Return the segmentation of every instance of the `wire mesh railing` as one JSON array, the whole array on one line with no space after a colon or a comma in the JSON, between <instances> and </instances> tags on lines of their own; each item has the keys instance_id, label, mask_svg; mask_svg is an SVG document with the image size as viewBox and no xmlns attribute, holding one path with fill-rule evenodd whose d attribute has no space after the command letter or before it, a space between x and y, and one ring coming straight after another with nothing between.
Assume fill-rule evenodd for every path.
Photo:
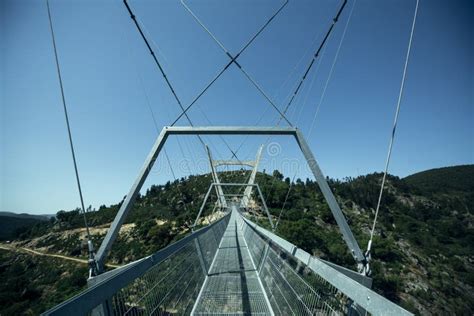
<instances>
[{"instance_id":1,"label":"wire mesh railing","mask_svg":"<svg viewBox=\"0 0 474 316\"><path fill-rule=\"evenodd\" d=\"M216 222L193 233L150 256L97 277L93 285L81 293L44 313L44 315L181 315L189 315L204 281L221 239L228 224L230 215L228 214Z\"/></svg>"},{"instance_id":2,"label":"wire mesh railing","mask_svg":"<svg viewBox=\"0 0 474 316\"><path fill-rule=\"evenodd\" d=\"M258 268L261 281L265 289L275 315L345 315L348 311L347 307L350 302L349 298L341 293L338 293L337 289L322 278L315 274L301 262L300 262L275 243L269 242L268 238L260 234L247 223L243 220L241 223L249 249Z\"/></svg>"},{"instance_id":3,"label":"wire mesh railing","mask_svg":"<svg viewBox=\"0 0 474 316\"><path fill-rule=\"evenodd\" d=\"M112 298L113 314L118 315L160 315L164 314L183 315L189 314L189 311L192 306L205 277L200 262L196 248L194 243L189 243L158 265L154 266L142 276L136 279L127 286L119 290Z\"/></svg>"},{"instance_id":4,"label":"wire mesh railing","mask_svg":"<svg viewBox=\"0 0 474 316\"><path fill-rule=\"evenodd\" d=\"M278 314L283 315L332 315L347 314L347 304L350 300L344 295L340 295L335 287L332 286L322 278L314 277L307 268L292 267L288 261L289 258L276 249L270 247L261 271L260 276L263 284L269 294L269 299L274 309L278 310Z\"/></svg>"},{"instance_id":5,"label":"wire mesh railing","mask_svg":"<svg viewBox=\"0 0 474 316\"><path fill-rule=\"evenodd\" d=\"M119 290L111 299L113 315L189 315L191 311L215 254L227 224L226 220L206 232L198 236L194 241L188 243L159 264L154 266L142 276L136 279L126 287Z\"/></svg>"},{"instance_id":6,"label":"wire mesh railing","mask_svg":"<svg viewBox=\"0 0 474 316\"><path fill-rule=\"evenodd\" d=\"M258 271L260 279L275 315L368 315L373 314L396 315L411 315L407 311L379 295L365 286L367 279L356 272L323 261L310 255L289 242L246 219L241 215L238 221Z\"/></svg>"},{"instance_id":7,"label":"wire mesh railing","mask_svg":"<svg viewBox=\"0 0 474 316\"><path fill-rule=\"evenodd\" d=\"M411 315L407 311L379 295L366 286L364 277L357 273L323 261L310 255L282 238L253 223L234 210L232 219L230 213L211 225L198 230L152 255L94 278L88 289L45 313L47 315L186 315L194 313L202 315L235 315L267 313L278 315L354 315L362 314ZM227 308L233 304L236 310L249 310L249 313L228 313ZM240 308L237 302L248 302L247 308ZM269 308L263 311L262 306Z\"/></svg>"},{"instance_id":8,"label":"wire mesh railing","mask_svg":"<svg viewBox=\"0 0 474 316\"><path fill-rule=\"evenodd\" d=\"M208 271L228 222L226 219L211 229L195 238L194 242L189 242L159 264L151 268L142 276L136 279L126 287L119 290L112 298L113 314L118 315L189 315Z\"/></svg>"}]
</instances>

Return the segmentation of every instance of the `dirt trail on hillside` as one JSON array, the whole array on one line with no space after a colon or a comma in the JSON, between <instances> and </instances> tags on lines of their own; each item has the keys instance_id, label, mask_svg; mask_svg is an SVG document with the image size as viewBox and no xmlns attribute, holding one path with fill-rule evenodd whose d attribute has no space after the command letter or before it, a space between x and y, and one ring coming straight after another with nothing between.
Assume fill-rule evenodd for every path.
<instances>
[{"instance_id":1,"label":"dirt trail on hillside","mask_svg":"<svg viewBox=\"0 0 474 316\"><path fill-rule=\"evenodd\" d=\"M1 246L0 244L0 249L12 251L21 251L29 253L35 255L52 257L72 261L83 264L88 264L88 260L56 254L44 253L33 249L22 247L13 247L2 244ZM107 267L116 268L120 267L120 265L110 264L106 264Z\"/></svg>"}]
</instances>

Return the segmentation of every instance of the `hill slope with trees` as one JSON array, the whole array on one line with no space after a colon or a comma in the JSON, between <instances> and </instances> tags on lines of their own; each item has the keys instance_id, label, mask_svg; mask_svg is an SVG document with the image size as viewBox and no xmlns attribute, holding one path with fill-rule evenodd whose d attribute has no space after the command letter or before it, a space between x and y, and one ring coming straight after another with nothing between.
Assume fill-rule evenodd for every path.
<instances>
[{"instance_id":1,"label":"hill slope with trees","mask_svg":"<svg viewBox=\"0 0 474 316\"><path fill-rule=\"evenodd\" d=\"M447 193L452 192L459 192L470 193L474 192L474 165L462 165L458 166L448 167L426 170L409 176L403 179L411 186L420 190L424 193L438 193L443 192Z\"/></svg>"},{"instance_id":2,"label":"hill slope with trees","mask_svg":"<svg viewBox=\"0 0 474 316\"><path fill-rule=\"evenodd\" d=\"M0 240L8 240L15 237L17 235L17 231L20 229L28 230L32 226L43 221L47 221L50 219L46 216L41 215L19 214L9 212L0 212Z\"/></svg>"},{"instance_id":3,"label":"hill slope with trees","mask_svg":"<svg viewBox=\"0 0 474 316\"><path fill-rule=\"evenodd\" d=\"M457 179L471 178L473 166L459 166L432 170L415 174L404 179L389 175L378 220L372 253L373 289L395 302L416 313L427 315L434 314L469 314L474 308L474 299L472 293L474 285L474 248L473 187L470 181ZM110 263L122 264L150 254L187 234L211 181L211 176L207 174L184 178L161 185L154 185L138 198L109 256ZM354 261L348 251L330 211L315 181L298 179L293 183L275 170L272 175L258 172L256 180L261 187L272 216L275 220L280 219L276 233L309 252L322 258L350 268L355 268ZM38 223L27 229L17 229L15 244L51 252L86 258L84 243L85 234L82 218L78 210L58 212L55 220ZM381 174L374 174L341 180L328 180L361 247L365 250L381 183ZM90 209L87 215L91 225L94 243L98 247L121 203L109 206L102 206L97 210ZM245 177L246 172L221 172L221 182L235 181L239 177ZM256 219L263 227L269 223L261 213ZM204 216L211 214L213 203L208 204ZM211 200L216 201L216 196L212 195Z\"/></svg>"}]
</instances>

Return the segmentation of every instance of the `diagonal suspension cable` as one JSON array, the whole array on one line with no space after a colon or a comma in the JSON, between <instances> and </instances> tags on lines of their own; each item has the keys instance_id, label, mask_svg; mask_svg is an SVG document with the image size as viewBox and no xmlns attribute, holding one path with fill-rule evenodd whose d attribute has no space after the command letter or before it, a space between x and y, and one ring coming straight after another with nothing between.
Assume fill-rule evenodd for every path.
<instances>
[{"instance_id":1,"label":"diagonal suspension cable","mask_svg":"<svg viewBox=\"0 0 474 316\"><path fill-rule=\"evenodd\" d=\"M325 44L327 41L336 23L338 22L339 18L347 3L347 0L344 0L339 9L324 37L320 44L316 50L306 70L303 75L286 107L285 106L284 111L285 115L293 101L298 93L306 78L320 54L322 52L324 53L325 48ZM273 178L272 184L269 191L269 196L273 192L273 188L277 178ZM273 136L269 136L266 141L267 145ZM281 116L276 124L279 125L281 121ZM290 187L288 191L292 188Z\"/></svg>"},{"instance_id":2,"label":"diagonal suspension cable","mask_svg":"<svg viewBox=\"0 0 474 316\"><path fill-rule=\"evenodd\" d=\"M283 88L289 81L292 76L303 61L306 56L310 53L311 49L316 42L316 41L320 34L319 35L319 31L314 37L315 38L313 41L295 64L292 69L287 76L280 86L276 91L272 98L276 98L280 93L283 89ZM270 108L267 107L254 124L255 125L259 125L259 124L267 114L270 109ZM249 137L249 135L246 135L240 144L234 152L238 153ZM284 99L283 97L283 101L289 99L290 95L289 93ZM296 87L296 83L294 86Z\"/></svg>"},{"instance_id":3,"label":"diagonal suspension cable","mask_svg":"<svg viewBox=\"0 0 474 316\"><path fill-rule=\"evenodd\" d=\"M165 63L163 64L168 64L169 68L173 68L169 65L169 61L164 53L153 39L153 37L150 32L146 26L147 25L137 17L136 16L137 21L144 31L144 33L147 38L151 43L150 47L151 46L156 50L162 59ZM191 156L194 156L192 151L189 148L189 144L185 143L186 147ZM171 122L171 116L169 112L168 113L168 117ZM178 137L178 144L181 148L181 143ZM202 114L205 115L205 113L199 108ZM208 145L213 146L212 142L211 141ZM181 150L183 157L185 156L183 151ZM231 151L232 155L233 158L234 156L233 151ZM194 157L192 161L197 161ZM211 123L208 118L207 122L208 120L210 125ZM165 68L164 65L163 68Z\"/></svg>"},{"instance_id":4,"label":"diagonal suspension cable","mask_svg":"<svg viewBox=\"0 0 474 316\"><path fill-rule=\"evenodd\" d=\"M270 23L283 9L288 4L288 0L283 3L263 25L247 42L234 57L232 55L218 38L210 31L193 11L189 7L183 0L179 1L196 21L211 37L229 58L230 60L214 78L206 86L190 104L181 115L176 118L172 125L173 125L179 121L186 111L188 111L194 104L222 74L231 64L235 64L241 71L244 75L254 86L267 100L280 115L280 120L283 119L291 126L292 126L291 122L286 117L284 111L283 114L278 107L259 85L237 61L240 56L251 44L264 30ZM243 144L243 142L236 151L237 152Z\"/></svg>"},{"instance_id":5,"label":"diagonal suspension cable","mask_svg":"<svg viewBox=\"0 0 474 316\"><path fill-rule=\"evenodd\" d=\"M334 66L337 60L348 26L350 22L355 5L357 0L355 0L353 4L342 35L330 71L324 87L322 95L324 95L329 81L333 72ZM303 79L297 87L295 93L285 109L285 113L287 111L298 91L304 79L308 72L306 72ZM326 47L323 47L321 51L321 58L319 59L319 63L316 67L315 73L317 72L321 63ZM345 3L343 4L335 19L337 19L335 23L333 19L333 25L336 23L341 13ZM284 204L285 205L287 199L291 189L291 185L287 193ZM306 103L306 99L309 93L309 91L303 103L300 113L301 114L303 108L305 103ZM275 179L273 179L271 188L270 189L270 193L271 193L275 183ZM313 76L309 90L312 87L314 80L317 76ZM321 97L315 116L316 116L320 105L322 101ZM315 120L314 116L310 132L310 134ZM311 67L314 61L314 56L310 65ZM281 119L277 122L277 126L280 123ZM283 211L284 205L281 210L280 215ZM300 120L297 118L297 122ZM277 224L274 228L276 229ZM279 222L280 216L278 220Z\"/></svg>"},{"instance_id":6,"label":"diagonal suspension cable","mask_svg":"<svg viewBox=\"0 0 474 316\"><path fill-rule=\"evenodd\" d=\"M419 0L417 0L414 13L411 29L403 71L396 108L394 120L391 134L389 144L385 167L378 199L375 215L370 234L370 238L367 247L366 258L370 260L370 254L374 233L383 194L384 187L389 166L390 162L393 145L395 137L396 130L400 109L401 102L403 95L407 71L411 49L414 32L418 11L419 4Z\"/></svg>"},{"instance_id":7,"label":"diagonal suspension cable","mask_svg":"<svg viewBox=\"0 0 474 316\"><path fill-rule=\"evenodd\" d=\"M291 122L285 116L274 102L250 75L237 61L240 56L250 45L263 31L270 23L282 10L287 4L289 0L286 0L244 46L240 50L234 57L217 38L202 22L197 16L184 2L184 0L181 0L181 3L197 22L212 38L224 52L228 56L230 60L218 74L198 95L184 111L181 115L177 117L173 124L175 124L192 106L199 98L222 74L231 64L235 64L241 71L244 75L264 97L271 105L290 126L292 126Z\"/></svg>"},{"instance_id":8,"label":"diagonal suspension cable","mask_svg":"<svg viewBox=\"0 0 474 316\"><path fill-rule=\"evenodd\" d=\"M182 111L184 111L184 108L181 101L177 95L169 79L164 71L153 50L149 43L138 22L135 15L134 14L126 0L123 1L130 15L130 16L146 45L151 54L154 61L162 75L168 87L172 93L175 99ZM192 123L188 115L186 114L185 114L188 121L192 126Z\"/></svg>"},{"instance_id":9,"label":"diagonal suspension cable","mask_svg":"<svg viewBox=\"0 0 474 316\"><path fill-rule=\"evenodd\" d=\"M90 274L95 273L95 267L93 267L94 257L94 251L87 219L81 185L77 164L72 136L67 107L64 90L61 73L57 49L50 8L49 1L50 0L46 0L50 30L51 34L56 66L57 72L60 88L63 108L66 122L69 141L71 153L73 161L74 168L78 191L80 199L82 213L87 235L88 248L89 256L89 264L91 269Z\"/></svg>"},{"instance_id":10,"label":"diagonal suspension cable","mask_svg":"<svg viewBox=\"0 0 474 316\"><path fill-rule=\"evenodd\" d=\"M136 16L137 21L144 31L144 33L147 38L151 43L150 47L151 45L158 52L160 56L166 64L168 64L169 68L173 68L169 64L169 62L164 53L153 39L153 37L151 33L146 26L146 24L137 17ZM208 122L208 124L212 125L212 124L207 116L203 110L199 107L198 107L201 113ZM228 144L226 144L227 148L231 151L231 158L236 157L237 153L235 150L235 152L230 149ZM213 147L215 150L213 142L209 140L209 146ZM191 156L193 156L193 151L189 150L189 146L186 146L188 151L190 152ZM171 116L169 112L168 113L168 118L171 122ZM224 139L220 136L219 136L224 143L226 143L225 139ZM216 154L220 156L222 155L216 150ZM180 142L178 137L178 143L181 147ZM197 161L194 157L193 161ZM163 68L165 68L164 65Z\"/></svg>"},{"instance_id":11,"label":"diagonal suspension cable","mask_svg":"<svg viewBox=\"0 0 474 316\"><path fill-rule=\"evenodd\" d=\"M298 99L302 101L301 104L299 112L295 106L294 112L294 115L296 115L295 123L298 127L300 120L301 116L306 107L309 97L313 89L314 85L316 82L317 75L322 64L322 62L324 55L325 49L322 54L318 64L310 81L305 95L303 97L303 89L300 95L301 97Z\"/></svg>"},{"instance_id":12,"label":"diagonal suspension cable","mask_svg":"<svg viewBox=\"0 0 474 316\"><path fill-rule=\"evenodd\" d=\"M156 118L154 114L148 94L145 87L143 79L138 69L138 66L133 57L131 53L130 45L127 45L130 58L134 61L134 64L137 76L139 80L139 83L145 96L147 106L149 110L157 135L159 134L159 130ZM177 180L173 168L169 162L170 162L169 156L167 152L166 148L163 148L166 159L171 172L175 180ZM161 55L165 61L166 57L160 50L157 44L152 40L154 39L150 37L152 43ZM178 146L182 157L185 157L184 150L178 137L177 139ZM150 36L150 32L146 28L145 24L141 23L141 21L138 21L145 31ZM189 148L188 144L185 142L186 148L192 157L193 153ZM127 41L127 44L131 44L128 39L128 36L124 32L124 36ZM188 170L190 170L189 165L187 163ZM169 117L169 111L168 114Z\"/></svg>"},{"instance_id":13,"label":"diagonal suspension cable","mask_svg":"<svg viewBox=\"0 0 474 316\"><path fill-rule=\"evenodd\" d=\"M347 0L344 0L340 7L329 28L326 34L315 53L301 79L292 96L285 108L285 112L287 110L292 103L299 91L309 72L310 71L324 46L332 31L335 25L338 21L341 14L347 3Z\"/></svg>"},{"instance_id":14,"label":"diagonal suspension cable","mask_svg":"<svg viewBox=\"0 0 474 316\"><path fill-rule=\"evenodd\" d=\"M147 107L150 113L157 137L160 133L157 121L152 108L150 100L143 81L142 76L141 76L136 63L134 63L135 69L136 74L138 79L138 82L144 94ZM178 180L172 166L171 161L167 152L166 148L163 148L163 150L168 166L173 177L176 182ZM177 189L183 201L183 205L186 212L188 212L188 208L184 196L178 184ZM182 147L179 142L179 138L177 138L178 143L179 147L182 157L185 157L184 152ZM130 45L127 45L129 54L131 57L131 52ZM127 40L127 37L125 33L124 36Z\"/></svg>"},{"instance_id":15,"label":"diagonal suspension cable","mask_svg":"<svg viewBox=\"0 0 474 316\"><path fill-rule=\"evenodd\" d=\"M310 62L302 78L296 87L291 98L288 103L284 109L283 113L286 114L293 102L304 82L306 78L314 64L314 63L321 53L324 56L325 44L331 33L341 14L347 3L347 0L344 0L335 17L333 20L333 22L326 33L323 39ZM275 185L276 179L274 178L271 186L269 191L269 195L272 193L274 185ZM281 116L275 125L279 125L282 119ZM272 136L269 136L265 142L267 145ZM243 144L243 141L236 151L237 152L239 151ZM347 29L347 27L350 17L349 18L345 28ZM352 8L353 11L354 4ZM352 16L352 10L351 13Z\"/></svg>"},{"instance_id":16,"label":"diagonal suspension cable","mask_svg":"<svg viewBox=\"0 0 474 316\"><path fill-rule=\"evenodd\" d=\"M225 47L218 39L202 22L183 0L180 1L185 8L201 26L214 40L221 48L231 60L220 70L217 74L196 96L186 108L184 112L179 115L173 122L171 126L175 125L182 117L198 100L219 78L233 63L236 63L246 76L257 88L270 102L276 109L280 113L281 113L274 103L266 93L260 87L240 66L236 61L236 60L253 42L264 30L270 23L283 9L287 4L288 0L285 1L273 14L264 24L247 42L239 51L234 58ZM243 143L242 143L236 151L232 151L232 156L236 158L240 162L236 155Z\"/></svg>"},{"instance_id":17,"label":"diagonal suspension cable","mask_svg":"<svg viewBox=\"0 0 474 316\"><path fill-rule=\"evenodd\" d=\"M299 92L305 80L313 66L316 60L322 52L324 55L325 45L336 23L338 22L339 18L347 3L347 0L344 0L339 9L323 39L314 54L311 60L300 81L296 87L289 101L283 111L283 114L287 115L286 114ZM279 118L276 124L277 125L281 124L282 117ZM270 142L271 136L267 139L266 143ZM347 28L347 23L346 26Z\"/></svg>"},{"instance_id":18,"label":"diagonal suspension cable","mask_svg":"<svg viewBox=\"0 0 474 316\"><path fill-rule=\"evenodd\" d=\"M295 173L292 180L291 180L289 188L285 197L285 199L279 214L279 216L273 229L273 233L274 232L276 231L281 218L283 212L290 194L291 190L293 186L294 182L297 172L295 172Z\"/></svg>"},{"instance_id":19,"label":"diagonal suspension cable","mask_svg":"<svg viewBox=\"0 0 474 316\"><path fill-rule=\"evenodd\" d=\"M351 10L342 35L335 55L327 78L321 95L312 121L310 127L308 134L308 137L310 137L312 133L314 126L317 117L322 103L325 98L327 88L332 77L340 52L348 27L350 23L357 0L355 0L352 5Z\"/></svg>"},{"instance_id":20,"label":"diagonal suspension cable","mask_svg":"<svg viewBox=\"0 0 474 316\"><path fill-rule=\"evenodd\" d=\"M303 85L299 95L297 95L294 101L295 106L293 108L293 114L297 115L296 114L297 109L296 105L297 101L301 100L303 98L302 100L298 115L295 121L295 124L298 125L299 119L305 107L310 94L313 88L315 82L318 77L319 71L319 70L322 66L327 49L327 46L322 49L319 59L318 58L316 66L314 69L312 77L308 87L307 88L306 95L304 98L303 97L303 92L305 87ZM285 99L289 99L290 97L289 96ZM311 76L311 71L309 75L307 76ZM308 77L307 80L309 79Z\"/></svg>"},{"instance_id":21,"label":"diagonal suspension cable","mask_svg":"<svg viewBox=\"0 0 474 316\"><path fill-rule=\"evenodd\" d=\"M164 70L157 58L154 51L149 43L147 38L142 30L140 25L137 19L126 0L123 1L129 14L146 45L153 59L164 79L168 87L171 91L175 99L182 111L180 117L185 116L191 126L194 126L186 111L183 106L183 105L171 83ZM224 142L226 146L230 151L237 159L236 155L229 145L225 140L221 138ZM205 143L200 135L197 135L197 137L203 146L205 151ZM214 81L218 79L215 77ZM172 126L177 122L175 121ZM204 93L202 91L201 95Z\"/></svg>"}]
</instances>

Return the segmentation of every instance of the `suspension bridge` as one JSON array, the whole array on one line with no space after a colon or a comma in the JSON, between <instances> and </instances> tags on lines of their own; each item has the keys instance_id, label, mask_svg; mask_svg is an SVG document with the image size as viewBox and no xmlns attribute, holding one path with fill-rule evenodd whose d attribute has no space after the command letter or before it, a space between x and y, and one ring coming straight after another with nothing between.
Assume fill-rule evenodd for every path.
<instances>
[{"instance_id":1,"label":"suspension bridge","mask_svg":"<svg viewBox=\"0 0 474 316\"><path fill-rule=\"evenodd\" d=\"M337 22L348 1L343 1L288 104L281 111L278 107L238 61L239 57L289 2L283 3L237 54L232 55L182 0L183 6L222 49L229 58L229 62L221 70L187 106L182 103L164 71L129 4L125 0L124 4L182 112L171 125L161 130L135 181L129 190L97 253L89 239L90 271L87 289L44 313L44 315L295 315L412 315L407 311L371 290L372 281L369 268L371 240L366 253L361 250L321 169L302 132L290 122L285 115ZM214 160L211 151L202 138L209 135L223 137L228 135L251 136L281 136L293 138L311 171L332 213L346 244L358 267L356 271L323 260L295 246L275 233L275 224L256 178L263 146L259 148L254 161L243 161L237 158L237 153L226 143L233 156L231 160ZM153 254L115 269L107 271L105 267L107 256L123 224L159 155L163 154L168 158L164 146L169 137L196 136L203 145L208 157L212 180L202 202L190 234ZM187 112L227 69L234 64L281 116L277 126L194 126ZM252 168L248 181L239 183L221 181L216 167L228 165L248 166ZM70 130L51 17L49 13L54 48L71 148L82 206L83 200ZM218 219L204 227L199 224L212 192L216 192L217 200L213 211L220 210ZM260 200L262 214L266 215L270 228L266 229L251 219L253 212L250 201ZM187 119L189 126L174 126L183 117ZM228 188L239 188L241 193L229 192ZM403 81L396 113L398 113L403 85ZM289 126L279 127L280 121L285 121ZM391 142L395 133L396 117ZM86 214L83 209L85 223L87 227ZM390 145L387 168L391 151Z\"/></svg>"},{"instance_id":2,"label":"suspension bridge","mask_svg":"<svg viewBox=\"0 0 474 316\"><path fill-rule=\"evenodd\" d=\"M225 214L222 218L161 250L154 254L122 267L104 273L103 268L106 257L134 201L168 137L183 135L285 135L294 138L303 153L332 212L344 238L361 271L365 271L366 259L359 247L315 158L301 133L296 128L264 127L165 127L158 137L137 178L120 209L95 257L96 275L89 279L89 289L45 313L45 315L87 314L102 315L301 315L345 314L354 315L367 313L402 315L410 313L370 289L371 279L365 275L317 258L246 218L247 206L254 187L272 228L274 225L258 183L251 176L248 183L224 183L219 181L218 173L212 168L214 182L210 185L195 221L196 226L212 190L216 190L220 208ZM225 187L250 187L241 196L225 194ZM259 153L255 162L246 162L253 166L253 171L257 170ZM210 166L222 163L210 159Z\"/></svg>"}]
</instances>

